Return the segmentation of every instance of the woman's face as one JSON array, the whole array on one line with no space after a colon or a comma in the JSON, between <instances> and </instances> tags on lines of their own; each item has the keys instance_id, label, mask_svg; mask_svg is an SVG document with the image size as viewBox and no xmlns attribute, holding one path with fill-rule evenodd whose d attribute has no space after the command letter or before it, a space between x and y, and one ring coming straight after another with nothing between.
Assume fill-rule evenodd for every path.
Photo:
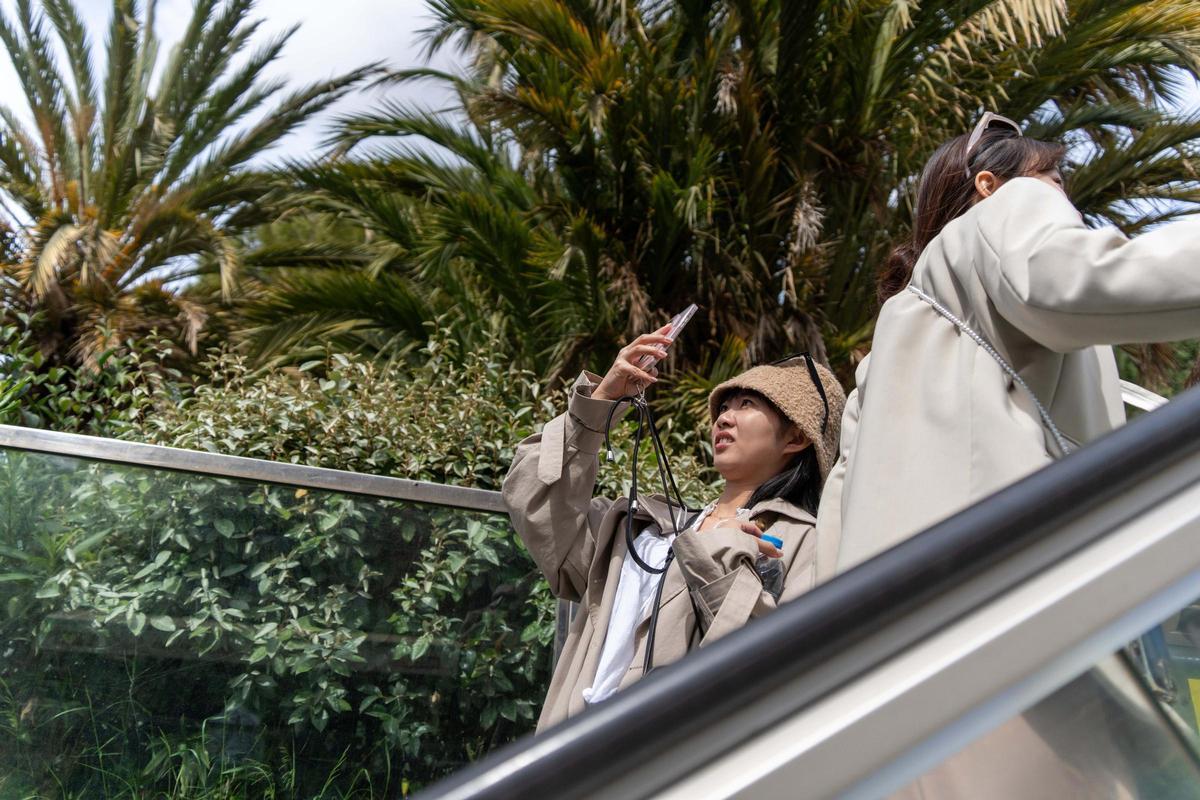
<instances>
[{"instance_id":1,"label":"woman's face","mask_svg":"<svg viewBox=\"0 0 1200 800\"><path fill-rule=\"evenodd\" d=\"M715 468L725 480L758 485L775 476L785 468L795 455L810 444L795 424L790 423L762 396L753 392L736 391L723 398L711 430Z\"/></svg>"}]
</instances>

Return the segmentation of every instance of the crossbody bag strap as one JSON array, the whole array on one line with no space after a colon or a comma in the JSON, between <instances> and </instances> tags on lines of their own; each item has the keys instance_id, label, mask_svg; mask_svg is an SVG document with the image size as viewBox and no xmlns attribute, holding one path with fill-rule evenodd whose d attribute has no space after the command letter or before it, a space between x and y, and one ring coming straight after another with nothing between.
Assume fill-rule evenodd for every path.
<instances>
[{"instance_id":1,"label":"crossbody bag strap","mask_svg":"<svg viewBox=\"0 0 1200 800\"><path fill-rule=\"evenodd\" d=\"M1044 425L1051 435L1060 451L1060 455L1068 455L1072 449L1047 410L1027 383L993 346L983 337L934 298L910 283L907 289L928 304L940 315L949 321L970 338L986 353L991 356L1007 375L1029 395Z\"/></svg>"}]
</instances>

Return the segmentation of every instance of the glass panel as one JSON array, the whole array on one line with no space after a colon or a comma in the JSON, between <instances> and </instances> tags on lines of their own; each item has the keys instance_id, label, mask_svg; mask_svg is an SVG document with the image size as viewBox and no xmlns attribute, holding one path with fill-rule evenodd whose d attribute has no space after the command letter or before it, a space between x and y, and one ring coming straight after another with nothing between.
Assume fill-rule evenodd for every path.
<instances>
[{"instance_id":1,"label":"glass panel","mask_svg":"<svg viewBox=\"0 0 1200 800\"><path fill-rule=\"evenodd\" d=\"M1118 800L1200 800L1200 763L1174 709L1160 704L1163 696L1144 680L1141 645L1109 658L1014 719L964 749L896 795L897 799L969 797L973 800L1091 798Z\"/></svg>"},{"instance_id":2,"label":"glass panel","mask_svg":"<svg viewBox=\"0 0 1200 800\"><path fill-rule=\"evenodd\" d=\"M1193 604L1183 609L1149 632L1131 646L1131 651L1154 694L1167 713L1195 746L1200 744L1200 605Z\"/></svg>"},{"instance_id":3,"label":"glass panel","mask_svg":"<svg viewBox=\"0 0 1200 800\"><path fill-rule=\"evenodd\" d=\"M547 678L554 631L553 603L531 562L519 555L505 516L59 457L0 450L0 797L398 797L531 728Z\"/></svg>"}]
</instances>

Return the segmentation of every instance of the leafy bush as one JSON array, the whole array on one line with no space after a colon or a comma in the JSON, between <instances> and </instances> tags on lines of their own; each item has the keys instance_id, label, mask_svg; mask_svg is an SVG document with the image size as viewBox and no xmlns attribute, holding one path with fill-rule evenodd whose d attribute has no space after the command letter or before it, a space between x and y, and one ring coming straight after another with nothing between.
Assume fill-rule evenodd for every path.
<instances>
[{"instance_id":1,"label":"leafy bush","mask_svg":"<svg viewBox=\"0 0 1200 800\"><path fill-rule=\"evenodd\" d=\"M187 767L193 787L260 781L266 771L304 797L318 793L341 764L341 790L350 776L374 775L367 797L425 783L532 728L548 679L555 607L545 583L502 516L221 479L8 453L0 480L11 524L0 528L0 599L6 610L2 644L14 651L3 669L23 738L10 742L9 761L31 765L34 786L73 780L84 794L101 788L96 775L121 774L121 785L163 791ZM460 351L444 337L433 341L417 367L385 366L336 355L296 370L255 373L236 354L217 355L207 366L212 381L189 388L154 376L145 356L129 357L127 385L160 387L105 424L108 431L167 445L497 489L519 440L551 417L556 408L527 374L513 372L497 354ZM240 718L251 736L232 773L229 759L211 758L202 769L190 755L207 730L230 728ZM681 487L699 500L708 496L707 473L691 458L675 464ZM602 473L602 491L620 491L629 457L624 449ZM697 447L696 435L666 426L667 440L677 449ZM42 712L19 714L34 697Z\"/></svg>"},{"instance_id":2,"label":"leafy bush","mask_svg":"<svg viewBox=\"0 0 1200 800\"><path fill-rule=\"evenodd\" d=\"M153 336L140 340L130 340L99 354L94 368L75 368L50 364L32 341L30 330L33 319L24 315L24 325L0 325L0 373L4 379L0 387L0 422L31 427L110 437L135 437L145 414L156 405L167 406L179 400L186 388L181 373L169 364L176 348L169 341Z\"/></svg>"},{"instance_id":3,"label":"leafy bush","mask_svg":"<svg viewBox=\"0 0 1200 800\"><path fill-rule=\"evenodd\" d=\"M181 402L159 406L132 435L151 443L352 471L498 490L519 442L565 408L565 392L554 399L547 397L531 372L512 369L499 346L465 350L448 332L434 339L421 351L418 366L412 369L335 354L293 369L256 372L245 358L228 352L213 357L201 370L211 377ZM707 444L684 415L659 422L684 497L707 498L716 474L705 466ZM620 494L627 483L629 440L618 432L613 435L616 463L601 470L597 492ZM652 462L643 462L642 485L658 486Z\"/></svg>"}]
</instances>

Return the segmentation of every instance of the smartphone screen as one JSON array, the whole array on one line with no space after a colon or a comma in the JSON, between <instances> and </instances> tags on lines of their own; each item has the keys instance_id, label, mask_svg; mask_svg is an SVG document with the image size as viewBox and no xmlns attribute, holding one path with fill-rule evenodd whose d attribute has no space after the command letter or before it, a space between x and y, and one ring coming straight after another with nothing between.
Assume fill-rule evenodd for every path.
<instances>
[{"instance_id":1,"label":"smartphone screen","mask_svg":"<svg viewBox=\"0 0 1200 800\"><path fill-rule=\"evenodd\" d=\"M691 304L685 309L673 317L670 322L670 327L665 335L673 342L687 324L698 309L697 304ZM638 364L639 368L646 369L661 360L651 355L647 355L642 357Z\"/></svg>"}]
</instances>

